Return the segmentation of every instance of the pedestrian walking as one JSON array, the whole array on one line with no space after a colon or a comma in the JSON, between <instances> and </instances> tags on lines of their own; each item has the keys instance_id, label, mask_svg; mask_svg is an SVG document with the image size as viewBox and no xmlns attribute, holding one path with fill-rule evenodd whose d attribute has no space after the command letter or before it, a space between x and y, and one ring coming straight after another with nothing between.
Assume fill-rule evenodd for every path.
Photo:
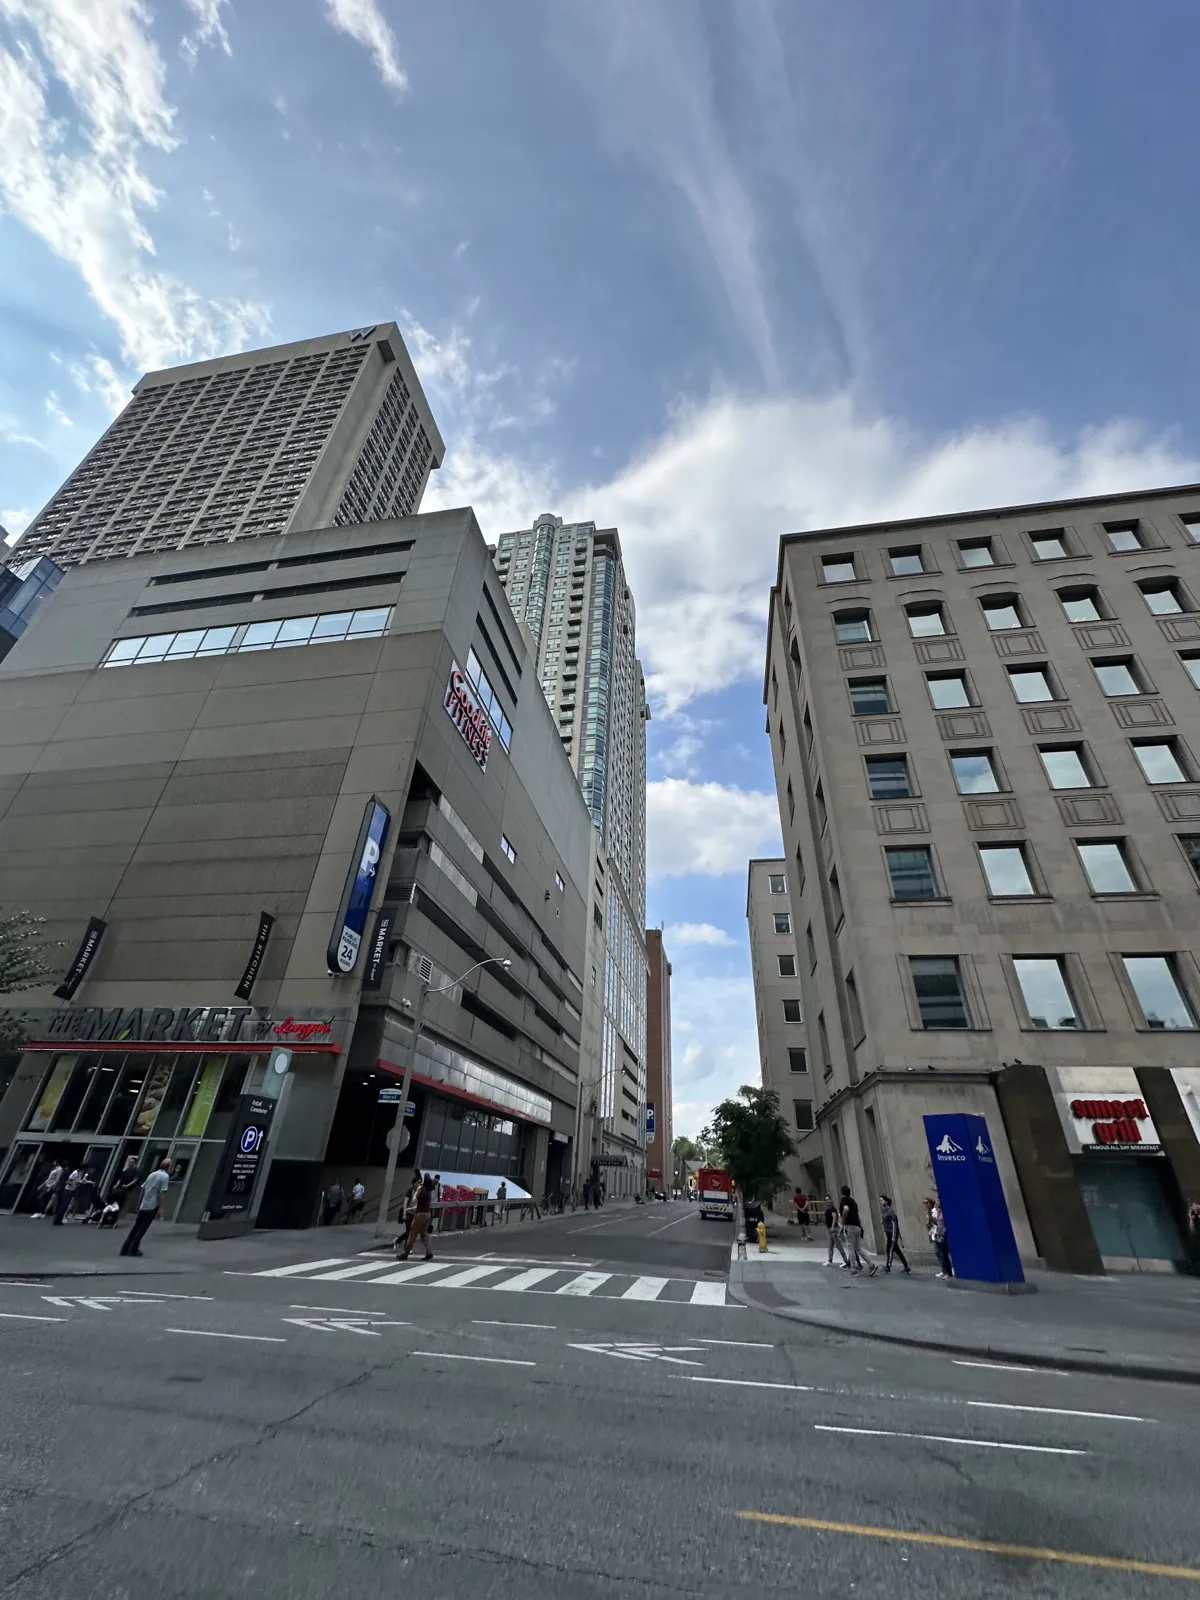
<instances>
[{"instance_id":1,"label":"pedestrian walking","mask_svg":"<svg viewBox=\"0 0 1200 1600\"><path fill-rule=\"evenodd\" d=\"M901 1246L901 1233L899 1219L890 1196L880 1194L881 1214L886 1243L885 1272L890 1273L893 1259L898 1259L906 1275L911 1275L911 1270Z\"/></svg>"},{"instance_id":2,"label":"pedestrian walking","mask_svg":"<svg viewBox=\"0 0 1200 1600\"><path fill-rule=\"evenodd\" d=\"M497 1219L502 1222L507 1222L507 1202L508 1194L506 1182L502 1181L498 1187L496 1199L496 1211Z\"/></svg>"},{"instance_id":3,"label":"pedestrian walking","mask_svg":"<svg viewBox=\"0 0 1200 1600\"><path fill-rule=\"evenodd\" d=\"M862 1249L863 1229L859 1208L848 1186L842 1186L840 1211L849 1269L853 1275L859 1275L865 1264L871 1277L876 1274L877 1264L866 1258Z\"/></svg>"},{"instance_id":4,"label":"pedestrian walking","mask_svg":"<svg viewBox=\"0 0 1200 1600\"><path fill-rule=\"evenodd\" d=\"M433 1260L433 1253L430 1247L429 1237L434 1191L434 1180L427 1175L423 1180L415 1196L415 1209L412 1224L406 1236L400 1258L407 1261L417 1240L423 1241L426 1260Z\"/></svg>"},{"instance_id":5,"label":"pedestrian walking","mask_svg":"<svg viewBox=\"0 0 1200 1600\"><path fill-rule=\"evenodd\" d=\"M339 1181L335 1178L324 1194L322 1221L325 1226L333 1225L336 1221L342 1210L344 1202L344 1191Z\"/></svg>"},{"instance_id":6,"label":"pedestrian walking","mask_svg":"<svg viewBox=\"0 0 1200 1600\"><path fill-rule=\"evenodd\" d=\"M76 1193L76 1211L82 1216L82 1221L86 1224L94 1220L100 1208L97 1176L93 1168L84 1168L82 1177Z\"/></svg>"},{"instance_id":7,"label":"pedestrian walking","mask_svg":"<svg viewBox=\"0 0 1200 1600\"><path fill-rule=\"evenodd\" d=\"M365 1187L361 1180L356 1180L351 1191L350 1201L345 1220L346 1226L360 1221L365 1209Z\"/></svg>"},{"instance_id":8,"label":"pedestrian walking","mask_svg":"<svg viewBox=\"0 0 1200 1600\"><path fill-rule=\"evenodd\" d=\"M803 1189L797 1188L793 1197L797 1215L797 1223L801 1231L801 1238L807 1240L811 1238L809 1226L808 1197Z\"/></svg>"},{"instance_id":9,"label":"pedestrian walking","mask_svg":"<svg viewBox=\"0 0 1200 1600\"><path fill-rule=\"evenodd\" d=\"M842 1237L840 1211L828 1194L824 1198L824 1222L827 1230L828 1242L828 1253L826 1265L832 1266L835 1246L841 1257L840 1267L845 1268L849 1266Z\"/></svg>"},{"instance_id":10,"label":"pedestrian walking","mask_svg":"<svg viewBox=\"0 0 1200 1600\"><path fill-rule=\"evenodd\" d=\"M926 1201L929 1235L939 1263L938 1278L949 1278L954 1276L952 1261L943 1212L938 1199L932 1198Z\"/></svg>"},{"instance_id":11,"label":"pedestrian walking","mask_svg":"<svg viewBox=\"0 0 1200 1600\"><path fill-rule=\"evenodd\" d=\"M75 1201L76 1193L83 1176L81 1169L75 1166L69 1173L57 1192L54 1217L53 1221L54 1225L62 1225Z\"/></svg>"},{"instance_id":12,"label":"pedestrian walking","mask_svg":"<svg viewBox=\"0 0 1200 1600\"><path fill-rule=\"evenodd\" d=\"M154 1220L162 1217L165 1195L169 1187L171 1163L170 1157L165 1157L148 1176L143 1185L137 1215L127 1237L120 1250L122 1256L141 1256L140 1243Z\"/></svg>"},{"instance_id":13,"label":"pedestrian walking","mask_svg":"<svg viewBox=\"0 0 1200 1600\"><path fill-rule=\"evenodd\" d=\"M39 1202L41 1209L33 1215L39 1217L53 1214L56 1208L58 1192L65 1181L66 1175L65 1169L59 1161L55 1160L49 1172L38 1189Z\"/></svg>"}]
</instances>

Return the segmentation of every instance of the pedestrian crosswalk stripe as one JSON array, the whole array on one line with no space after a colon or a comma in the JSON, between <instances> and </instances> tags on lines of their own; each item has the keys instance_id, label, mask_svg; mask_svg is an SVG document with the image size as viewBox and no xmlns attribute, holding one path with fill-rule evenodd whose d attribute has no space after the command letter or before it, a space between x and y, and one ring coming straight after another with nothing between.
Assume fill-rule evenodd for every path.
<instances>
[{"instance_id":1,"label":"pedestrian crosswalk stripe","mask_svg":"<svg viewBox=\"0 0 1200 1600\"><path fill-rule=\"evenodd\" d=\"M471 1288L500 1292L529 1292L575 1297L722 1308L731 1306L724 1282L602 1271L579 1271L561 1264L512 1270L520 1261L494 1260L466 1265L459 1259L418 1260L396 1265L384 1255L370 1259L328 1258L234 1275L322 1282L349 1282L356 1286L403 1286L411 1282L430 1288Z\"/></svg>"}]
</instances>

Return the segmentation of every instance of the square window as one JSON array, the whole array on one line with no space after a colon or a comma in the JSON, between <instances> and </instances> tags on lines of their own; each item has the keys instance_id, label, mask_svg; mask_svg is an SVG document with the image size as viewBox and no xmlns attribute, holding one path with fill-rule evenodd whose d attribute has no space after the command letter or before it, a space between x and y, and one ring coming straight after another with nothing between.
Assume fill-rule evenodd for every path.
<instances>
[{"instance_id":1,"label":"square window","mask_svg":"<svg viewBox=\"0 0 1200 1600\"><path fill-rule=\"evenodd\" d=\"M1039 747L1039 756L1052 789L1079 789L1095 787L1095 782L1082 745Z\"/></svg>"},{"instance_id":2,"label":"square window","mask_svg":"<svg viewBox=\"0 0 1200 1600\"><path fill-rule=\"evenodd\" d=\"M784 874L770 874L768 879L769 885L769 892L772 894L781 894L786 893L786 878Z\"/></svg>"},{"instance_id":3,"label":"square window","mask_svg":"<svg viewBox=\"0 0 1200 1600\"><path fill-rule=\"evenodd\" d=\"M927 1029L962 1029L971 1027L958 957L951 956L930 957L909 957L909 966L922 1026Z\"/></svg>"},{"instance_id":4,"label":"square window","mask_svg":"<svg viewBox=\"0 0 1200 1600\"><path fill-rule=\"evenodd\" d=\"M1088 839L1074 841L1092 892L1100 894L1125 894L1137 892L1138 886L1130 869L1124 841L1101 841Z\"/></svg>"},{"instance_id":5,"label":"square window","mask_svg":"<svg viewBox=\"0 0 1200 1600\"><path fill-rule=\"evenodd\" d=\"M997 897L1027 897L1036 893L1026 858L1026 847L1022 844L979 846L979 855L990 895Z\"/></svg>"},{"instance_id":6,"label":"square window","mask_svg":"<svg viewBox=\"0 0 1200 1600\"><path fill-rule=\"evenodd\" d=\"M987 628L991 631L1003 631L1022 628L1025 624L1017 596L990 596L981 600L980 605Z\"/></svg>"},{"instance_id":7,"label":"square window","mask_svg":"<svg viewBox=\"0 0 1200 1600\"><path fill-rule=\"evenodd\" d=\"M895 548L888 551L891 571L894 576L909 576L922 574L925 570L921 546Z\"/></svg>"},{"instance_id":8,"label":"square window","mask_svg":"<svg viewBox=\"0 0 1200 1600\"><path fill-rule=\"evenodd\" d=\"M824 557L822 561L823 582L828 583L852 582L856 580L855 564L853 555L843 554Z\"/></svg>"},{"instance_id":9,"label":"square window","mask_svg":"<svg viewBox=\"0 0 1200 1600\"><path fill-rule=\"evenodd\" d=\"M849 680L849 691L854 715L860 716L884 714L891 712L893 708L886 678L864 678Z\"/></svg>"},{"instance_id":10,"label":"square window","mask_svg":"<svg viewBox=\"0 0 1200 1600\"><path fill-rule=\"evenodd\" d=\"M1073 588L1057 591L1066 619L1072 623L1086 623L1102 620L1106 613L1101 607L1099 591L1094 588Z\"/></svg>"},{"instance_id":11,"label":"square window","mask_svg":"<svg viewBox=\"0 0 1200 1600\"><path fill-rule=\"evenodd\" d=\"M1180 758L1179 748L1176 740L1140 740L1133 743L1134 754L1148 783L1154 784L1179 783L1189 781Z\"/></svg>"},{"instance_id":12,"label":"square window","mask_svg":"<svg viewBox=\"0 0 1200 1600\"><path fill-rule=\"evenodd\" d=\"M807 1073L809 1069L806 1049L797 1047L788 1047L789 1070L793 1073Z\"/></svg>"},{"instance_id":13,"label":"square window","mask_svg":"<svg viewBox=\"0 0 1200 1600\"><path fill-rule=\"evenodd\" d=\"M253 623L247 626L238 648L242 652L272 648L281 625L278 620L273 622Z\"/></svg>"},{"instance_id":14,"label":"square window","mask_svg":"<svg viewBox=\"0 0 1200 1600\"><path fill-rule=\"evenodd\" d=\"M194 656L203 640L205 629L177 633L167 651L167 658L188 657Z\"/></svg>"},{"instance_id":15,"label":"square window","mask_svg":"<svg viewBox=\"0 0 1200 1600\"><path fill-rule=\"evenodd\" d=\"M1069 553L1066 546L1065 532L1059 528L1058 530L1048 530L1030 535L1030 544L1036 560L1049 560L1065 558Z\"/></svg>"},{"instance_id":16,"label":"square window","mask_svg":"<svg viewBox=\"0 0 1200 1600\"><path fill-rule=\"evenodd\" d=\"M912 796L913 791L907 758L903 756L889 757L866 757L866 767L870 797L875 800L903 799Z\"/></svg>"},{"instance_id":17,"label":"square window","mask_svg":"<svg viewBox=\"0 0 1200 1600\"><path fill-rule=\"evenodd\" d=\"M226 653L230 648L237 630L234 626L208 628L197 652L197 656L206 656Z\"/></svg>"},{"instance_id":18,"label":"square window","mask_svg":"<svg viewBox=\"0 0 1200 1600\"><path fill-rule=\"evenodd\" d=\"M1014 957L1013 964L1027 1012L1034 1028L1050 1030L1075 1030L1082 1026L1077 1006L1068 984L1063 957L1032 958Z\"/></svg>"},{"instance_id":19,"label":"square window","mask_svg":"<svg viewBox=\"0 0 1200 1600\"><path fill-rule=\"evenodd\" d=\"M105 659L105 665L129 664L137 654L144 641L142 636L114 641Z\"/></svg>"},{"instance_id":20,"label":"square window","mask_svg":"<svg viewBox=\"0 0 1200 1600\"><path fill-rule=\"evenodd\" d=\"M1116 658L1105 660L1092 660L1093 669L1102 690L1106 696L1115 697L1139 695L1145 692L1134 671L1132 658Z\"/></svg>"},{"instance_id":21,"label":"square window","mask_svg":"<svg viewBox=\"0 0 1200 1600\"><path fill-rule=\"evenodd\" d=\"M315 615L301 618L289 619L281 623L276 642L276 648L301 645L309 642L316 620Z\"/></svg>"},{"instance_id":22,"label":"square window","mask_svg":"<svg viewBox=\"0 0 1200 1600\"><path fill-rule=\"evenodd\" d=\"M1027 668L1010 668L1007 671L1015 697L1019 703L1034 703L1051 701L1057 698L1047 669L1043 667Z\"/></svg>"},{"instance_id":23,"label":"square window","mask_svg":"<svg viewBox=\"0 0 1200 1600\"><path fill-rule=\"evenodd\" d=\"M1186 672L1195 686L1200 688L1200 653L1196 652L1181 653L1180 658Z\"/></svg>"},{"instance_id":24,"label":"square window","mask_svg":"<svg viewBox=\"0 0 1200 1600\"><path fill-rule=\"evenodd\" d=\"M331 613L318 616L312 632L313 641L323 640L330 641L345 638L354 615L353 611L341 613Z\"/></svg>"},{"instance_id":25,"label":"square window","mask_svg":"<svg viewBox=\"0 0 1200 1600\"><path fill-rule=\"evenodd\" d=\"M905 612L911 637L924 637L946 635L947 629L942 606L936 603L925 603L906 607Z\"/></svg>"},{"instance_id":26,"label":"square window","mask_svg":"<svg viewBox=\"0 0 1200 1600\"><path fill-rule=\"evenodd\" d=\"M1121 957L1126 974L1148 1026L1156 1030L1192 1030L1196 1028L1196 1018L1179 982L1173 958L1165 956L1126 956Z\"/></svg>"},{"instance_id":27,"label":"square window","mask_svg":"<svg viewBox=\"0 0 1200 1600\"><path fill-rule=\"evenodd\" d=\"M789 913L775 913L773 917L774 932L777 934L791 934L791 922Z\"/></svg>"},{"instance_id":28,"label":"square window","mask_svg":"<svg viewBox=\"0 0 1200 1600\"><path fill-rule=\"evenodd\" d=\"M1180 517L1186 537L1193 543L1200 544L1200 514L1188 514Z\"/></svg>"},{"instance_id":29,"label":"square window","mask_svg":"<svg viewBox=\"0 0 1200 1600\"><path fill-rule=\"evenodd\" d=\"M1179 614L1193 609L1178 581L1172 579L1148 581L1137 584L1148 608L1154 615L1168 615Z\"/></svg>"},{"instance_id":30,"label":"square window","mask_svg":"<svg viewBox=\"0 0 1200 1600\"><path fill-rule=\"evenodd\" d=\"M888 848L884 851L893 900L901 901L925 901L939 898L938 889L934 873L931 850L928 846L902 848Z\"/></svg>"},{"instance_id":31,"label":"square window","mask_svg":"<svg viewBox=\"0 0 1200 1600\"><path fill-rule=\"evenodd\" d=\"M1196 878L1200 881L1200 835L1179 835L1177 840L1184 855Z\"/></svg>"},{"instance_id":32,"label":"square window","mask_svg":"<svg viewBox=\"0 0 1200 1600\"><path fill-rule=\"evenodd\" d=\"M515 864L517 858L515 850L506 836L502 834L500 840L500 844L502 851L506 857L511 863Z\"/></svg>"},{"instance_id":33,"label":"square window","mask_svg":"<svg viewBox=\"0 0 1200 1600\"><path fill-rule=\"evenodd\" d=\"M990 567L996 565L992 542L989 538L959 541L958 547L961 565L965 568Z\"/></svg>"},{"instance_id":34,"label":"square window","mask_svg":"<svg viewBox=\"0 0 1200 1600\"><path fill-rule=\"evenodd\" d=\"M802 1022L802 1010L800 1001L796 999L784 999L782 1003L785 1023L798 1024Z\"/></svg>"},{"instance_id":35,"label":"square window","mask_svg":"<svg viewBox=\"0 0 1200 1600\"><path fill-rule=\"evenodd\" d=\"M795 1122L798 1131L803 1132L811 1131L815 1127L812 1101L798 1099L793 1102Z\"/></svg>"},{"instance_id":36,"label":"square window","mask_svg":"<svg viewBox=\"0 0 1200 1600\"><path fill-rule=\"evenodd\" d=\"M166 633L145 638L137 655L137 662L142 663L162 660L175 637L175 633Z\"/></svg>"},{"instance_id":37,"label":"square window","mask_svg":"<svg viewBox=\"0 0 1200 1600\"><path fill-rule=\"evenodd\" d=\"M777 957L779 975L783 977L796 977L796 966L795 957L790 954L782 954Z\"/></svg>"},{"instance_id":38,"label":"square window","mask_svg":"<svg viewBox=\"0 0 1200 1600\"><path fill-rule=\"evenodd\" d=\"M839 612L834 614L835 637L838 643L844 645L873 641L874 635L870 612L865 610Z\"/></svg>"},{"instance_id":39,"label":"square window","mask_svg":"<svg viewBox=\"0 0 1200 1600\"><path fill-rule=\"evenodd\" d=\"M931 701L935 709L953 709L971 706L972 702L965 673L955 672L927 675L927 686Z\"/></svg>"},{"instance_id":40,"label":"square window","mask_svg":"<svg viewBox=\"0 0 1200 1600\"><path fill-rule=\"evenodd\" d=\"M950 760L957 788L960 794L999 793L1001 786L991 751L952 752Z\"/></svg>"},{"instance_id":41,"label":"square window","mask_svg":"<svg viewBox=\"0 0 1200 1600\"><path fill-rule=\"evenodd\" d=\"M1136 518L1128 521L1108 523L1104 524L1106 536L1111 550L1118 553L1141 550L1146 547L1140 523Z\"/></svg>"}]
</instances>

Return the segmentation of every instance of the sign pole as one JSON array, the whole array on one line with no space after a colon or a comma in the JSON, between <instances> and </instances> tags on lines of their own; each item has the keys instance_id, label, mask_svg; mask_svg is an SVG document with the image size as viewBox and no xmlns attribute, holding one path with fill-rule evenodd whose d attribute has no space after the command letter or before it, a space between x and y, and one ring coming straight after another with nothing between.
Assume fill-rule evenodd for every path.
<instances>
[{"instance_id":1,"label":"sign pole","mask_svg":"<svg viewBox=\"0 0 1200 1600\"><path fill-rule=\"evenodd\" d=\"M414 973L417 977L418 991L411 1021L411 1041L406 1060L397 1117L390 1142L389 1154L382 1194L374 1231L377 1236L385 1231L394 1185L406 1112L427 990L427 985Z\"/></svg>"}]
</instances>

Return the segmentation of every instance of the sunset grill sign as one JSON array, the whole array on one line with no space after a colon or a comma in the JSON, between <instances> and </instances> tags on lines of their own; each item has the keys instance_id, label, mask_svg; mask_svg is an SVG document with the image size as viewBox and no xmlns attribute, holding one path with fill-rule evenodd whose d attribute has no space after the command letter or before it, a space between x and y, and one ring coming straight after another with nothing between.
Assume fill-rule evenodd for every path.
<instances>
[{"instance_id":1,"label":"sunset grill sign","mask_svg":"<svg viewBox=\"0 0 1200 1600\"><path fill-rule=\"evenodd\" d=\"M451 668L444 700L445 709L481 769L486 771L492 736L491 726L485 712L475 699L469 682L455 661Z\"/></svg>"},{"instance_id":2,"label":"sunset grill sign","mask_svg":"<svg viewBox=\"0 0 1200 1600\"><path fill-rule=\"evenodd\" d=\"M1080 1150L1134 1151L1145 1155L1162 1151L1158 1136L1143 1099L1134 1097L1064 1095L1062 1099L1068 1114L1073 1141Z\"/></svg>"}]
</instances>

